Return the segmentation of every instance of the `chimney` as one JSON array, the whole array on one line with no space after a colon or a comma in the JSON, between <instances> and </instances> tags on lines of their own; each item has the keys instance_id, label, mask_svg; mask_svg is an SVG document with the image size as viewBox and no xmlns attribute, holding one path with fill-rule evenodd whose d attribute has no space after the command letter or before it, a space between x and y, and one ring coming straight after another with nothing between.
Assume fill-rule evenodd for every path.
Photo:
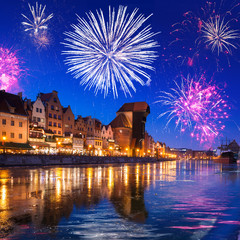
<instances>
[{"instance_id":1,"label":"chimney","mask_svg":"<svg viewBox=\"0 0 240 240\"><path fill-rule=\"evenodd\" d=\"M30 108L31 106L31 99L27 99L27 104Z\"/></svg>"},{"instance_id":2,"label":"chimney","mask_svg":"<svg viewBox=\"0 0 240 240\"><path fill-rule=\"evenodd\" d=\"M18 95L22 100L22 92L18 92L17 96Z\"/></svg>"}]
</instances>

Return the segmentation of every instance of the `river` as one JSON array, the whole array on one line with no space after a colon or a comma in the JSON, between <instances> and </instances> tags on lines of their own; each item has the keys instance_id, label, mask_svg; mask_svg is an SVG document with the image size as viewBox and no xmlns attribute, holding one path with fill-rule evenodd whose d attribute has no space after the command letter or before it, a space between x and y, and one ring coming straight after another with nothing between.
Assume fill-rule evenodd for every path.
<instances>
[{"instance_id":1,"label":"river","mask_svg":"<svg viewBox=\"0 0 240 240\"><path fill-rule=\"evenodd\" d=\"M0 168L0 238L9 239L91 239L216 239L240 239L240 165L224 165L202 160L188 161L182 160L151 163L98 165L77 167L75 166L31 168L22 167L8 168Z\"/></svg>"}]
</instances>

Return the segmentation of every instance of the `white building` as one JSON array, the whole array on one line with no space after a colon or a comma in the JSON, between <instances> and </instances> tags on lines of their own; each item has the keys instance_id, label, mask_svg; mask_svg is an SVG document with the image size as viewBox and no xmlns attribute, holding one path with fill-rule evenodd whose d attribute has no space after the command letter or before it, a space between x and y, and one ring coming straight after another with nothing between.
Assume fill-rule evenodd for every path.
<instances>
[{"instance_id":1,"label":"white building","mask_svg":"<svg viewBox=\"0 0 240 240\"><path fill-rule=\"evenodd\" d=\"M32 121L33 123L37 123L38 127L41 127L45 129L46 125L45 106L44 108L44 106L40 98L41 97L37 97L37 100L33 103L32 110Z\"/></svg>"},{"instance_id":2,"label":"white building","mask_svg":"<svg viewBox=\"0 0 240 240\"><path fill-rule=\"evenodd\" d=\"M111 126L112 125L102 125L101 133L101 137L103 142L103 149L108 149L110 144L108 143L112 143L114 142L113 133Z\"/></svg>"}]
</instances>

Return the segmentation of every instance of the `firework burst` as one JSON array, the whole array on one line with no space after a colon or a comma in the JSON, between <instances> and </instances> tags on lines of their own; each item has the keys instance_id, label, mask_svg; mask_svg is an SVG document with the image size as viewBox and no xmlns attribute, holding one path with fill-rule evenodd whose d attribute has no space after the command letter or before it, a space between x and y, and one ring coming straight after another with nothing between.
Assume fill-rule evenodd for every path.
<instances>
[{"instance_id":1,"label":"firework burst","mask_svg":"<svg viewBox=\"0 0 240 240\"><path fill-rule=\"evenodd\" d=\"M22 15L25 19L25 21L21 23L24 27L24 31L29 32L30 32L30 36L34 38L34 43L38 45L39 47L43 47L48 45L50 41L49 41L47 32L48 26L48 22L53 16L53 14L51 14L46 17L45 16L45 11L46 5L42 6L42 4L38 5L38 2L36 2L36 6L35 7L28 4L31 14L33 19L32 20L25 15L23 13Z\"/></svg>"},{"instance_id":2,"label":"firework burst","mask_svg":"<svg viewBox=\"0 0 240 240\"><path fill-rule=\"evenodd\" d=\"M222 18L218 15L213 18L210 18L207 23L203 21L202 28L201 27L202 34L201 38L203 39L204 43L206 43L211 49L213 53L217 48L217 51L218 55L222 52L231 53L231 48L237 49L237 46L234 41L240 38L239 31L230 29L230 21L226 22L224 18L220 19Z\"/></svg>"},{"instance_id":3,"label":"firework burst","mask_svg":"<svg viewBox=\"0 0 240 240\"><path fill-rule=\"evenodd\" d=\"M8 49L0 47L0 88L6 90L6 91L10 91L18 85L18 81L21 75L22 71L19 65L19 61L16 55L16 53Z\"/></svg>"},{"instance_id":4,"label":"firework burst","mask_svg":"<svg viewBox=\"0 0 240 240\"><path fill-rule=\"evenodd\" d=\"M175 81L176 88L172 88L170 92L162 92L157 102L169 109L165 112L161 113L159 117L167 116L168 120L166 126L167 127L170 122L174 121L177 129L179 127L181 132L185 132L189 128L191 136L196 138L199 142L212 142L225 127L223 120L228 118L227 109L229 109L228 105L221 95L221 90L216 85L207 83L205 78L203 75L197 79L196 77L192 78L189 76L186 78L182 77L181 86Z\"/></svg>"},{"instance_id":5,"label":"firework burst","mask_svg":"<svg viewBox=\"0 0 240 240\"><path fill-rule=\"evenodd\" d=\"M185 13L183 21L173 24L173 29L171 33L173 39L169 45L168 49L170 53L168 55L170 60L177 61L180 66L194 67L196 69L201 71L208 69L220 71L226 66L231 66L230 61L232 59L231 55L238 56L238 50L240 37L239 26L239 4L228 6L227 5L223 7L223 0L220 5L217 5L215 1L207 1L200 10L196 13L190 11Z\"/></svg>"},{"instance_id":6,"label":"firework burst","mask_svg":"<svg viewBox=\"0 0 240 240\"><path fill-rule=\"evenodd\" d=\"M151 78L148 73L143 69L148 69L153 70L152 63L156 58L156 52L150 49L157 47L158 43L151 38L156 34L151 32L151 26L142 27L151 15L145 18L142 14L137 16L138 9L136 9L130 14L127 13L127 7L119 6L117 13L109 6L109 15L108 22L105 18L102 10L98 11L96 16L91 12L87 14L88 20L78 17L78 25L72 25L74 31L65 33L66 36L64 45L69 49L63 52L67 56L66 63L69 67L68 72L72 73L76 79L81 78L80 85L86 85L85 89L95 87L95 95L99 91L104 92L104 97L108 94L109 90L113 93L114 97L118 97L117 84L119 84L125 95L131 95L129 88L136 91L133 80L143 85L145 84L144 77L147 81Z\"/></svg>"}]
</instances>

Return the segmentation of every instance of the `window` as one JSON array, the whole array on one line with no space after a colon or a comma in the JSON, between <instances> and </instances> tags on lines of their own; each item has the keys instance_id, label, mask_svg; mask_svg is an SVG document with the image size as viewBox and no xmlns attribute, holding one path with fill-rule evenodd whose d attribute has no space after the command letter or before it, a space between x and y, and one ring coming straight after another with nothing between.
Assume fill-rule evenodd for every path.
<instances>
[{"instance_id":1,"label":"window","mask_svg":"<svg viewBox=\"0 0 240 240\"><path fill-rule=\"evenodd\" d=\"M58 99L54 98L54 102L57 102L57 100Z\"/></svg>"},{"instance_id":2,"label":"window","mask_svg":"<svg viewBox=\"0 0 240 240\"><path fill-rule=\"evenodd\" d=\"M70 117L68 117L69 122L70 121Z\"/></svg>"},{"instance_id":3,"label":"window","mask_svg":"<svg viewBox=\"0 0 240 240\"><path fill-rule=\"evenodd\" d=\"M59 111L59 109L56 105L56 111Z\"/></svg>"},{"instance_id":4,"label":"window","mask_svg":"<svg viewBox=\"0 0 240 240\"><path fill-rule=\"evenodd\" d=\"M52 104L51 106L51 110L54 110L54 106Z\"/></svg>"},{"instance_id":5,"label":"window","mask_svg":"<svg viewBox=\"0 0 240 240\"><path fill-rule=\"evenodd\" d=\"M2 125L6 125L6 119L2 119Z\"/></svg>"},{"instance_id":6,"label":"window","mask_svg":"<svg viewBox=\"0 0 240 240\"><path fill-rule=\"evenodd\" d=\"M2 136L5 137L6 137L6 132L2 132Z\"/></svg>"},{"instance_id":7,"label":"window","mask_svg":"<svg viewBox=\"0 0 240 240\"><path fill-rule=\"evenodd\" d=\"M61 115L58 115L58 119L61 120Z\"/></svg>"},{"instance_id":8,"label":"window","mask_svg":"<svg viewBox=\"0 0 240 240\"><path fill-rule=\"evenodd\" d=\"M59 136L61 133L59 130L58 132Z\"/></svg>"},{"instance_id":9,"label":"window","mask_svg":"<svg viewBox=\"0 0 240 240\"><path fill-rule=\"evenodd\" d=\"M22 139L22 134L19 134L19 139Z\"/></svg>"},{"instance_id":10,"label":"window","mask_svg":"<svg viewBox=\"0 0 240 240\"><path fill-rule=\"evenodd\" d=\"M39 112L39 108L36 108L36 112Z\"/></svg>"},{"instance_id":11,"label":"window","mask_svg":"<svg viewBox=\"0 0 240 240\"><path fill-rule=\"evenodd\" d=\"M49 118L52 118L52 114L50 112L49 114Z\"/></svg>"},{"instance_id":12,"label":"window","mask_svg":"<svg viewBox=\"0 0 240 240\"><path fill-rule=\"evenodd\" d=\"M37 118L37 122L40 122L40 118Z\"/></svg>"},{"instance_id":13,"label":"window","mask_svg":"<svg viewBox=\"0 0 240 240\"><path fill-rule=\"evenodd\" d=\"M41 122L44 123L44 119L42 118L41 117Z\"/></svg>"},{"instance_id":14,"label":"window","mask_svg":"<svg viewBox=\"0 0 240 240\"><path fill-rule=\"evenodd\" d=\"M36 122L36 117L33 117L33 121Z\"/></svg>"},{"instance_id":15,"label":"window","mask_svg":"<svg viewBox=\"0 0 240 240\"><path fill-rule=\"evenodd\" d=\"M49 125L50 126L52 126L52 122L50 120Z\"/></svg>"},{"instance_id":16,"label":"window","mask_svg":"<svg viewBox=\"0 0 240 240\"><path fill-rule=\"evenodd\" d=\"M56 122L54 122L53 125L55 128L57 126Z\"/></svg>"},{"instance_id":17,"label":"window","mask_svg":"<svg viewBox=\"0 0 240 240\"><path fill-rule=\"evenodd\" d=\"M14 122L15 121L11 120L11 126L14 126Z\"/></svg>"},{"instance_id":18,"label":"window","mask_svg":"<svg viewBox=\"0 0 240 240\"><path fill-rule=\"evenodd\" d=\"M22 127L23 126L22 122L19 122L19 127Z\"/></svg>"},{"instance_id":19,"label":"window","mask_svg":"<svg viewBox=\"0 0 240 240\"><path fill-rule=\"evenodd\" d=\"M58 127L61 128L61 123L58 123Z\"/></svg>"},{"instance_id":20,"label":"window","mask_svg":"<svg viewBox=\"0 0 240 240\"><path fill-rule=\"evenodd\" d=\"M11 138L14 138L14 133L12 133L10 134Z\"/></svg>"},{"instance_id":21,"label":"window","mask_svg":"<svg viewBox=\"0 0 240 240\"><path fill-rule=\"evenodd\" d=\"M40 113L42 113L42 109L41 108L39 109Z\"/></svg>"},{"instance_id":22,"label":"window","mask_svg":"<svg viewBox=\"0 0 240 240\"><path fill-rule=\"evenodd\" d=\"M55 133L53 134L56 134L56 130L52 131Z\"/></svg>"},{"instance_id":23,"label":"window","mask_svg":"<svg viewBox=\"0 0 240 240\"><path fill-rule=\"evenodd\" d=\"M57 119L57 115L55 113L54 115L54 119Z\"/></svg>"},{"instance_id":24,"label":"window","mask_svg":"<svg viewBox=\"0 0 240 240\"><path fill-rule=\"evenodd\" d=\"M72 130L72 126L71 124L71 128Z\"/></svg>"}]
</instances>

